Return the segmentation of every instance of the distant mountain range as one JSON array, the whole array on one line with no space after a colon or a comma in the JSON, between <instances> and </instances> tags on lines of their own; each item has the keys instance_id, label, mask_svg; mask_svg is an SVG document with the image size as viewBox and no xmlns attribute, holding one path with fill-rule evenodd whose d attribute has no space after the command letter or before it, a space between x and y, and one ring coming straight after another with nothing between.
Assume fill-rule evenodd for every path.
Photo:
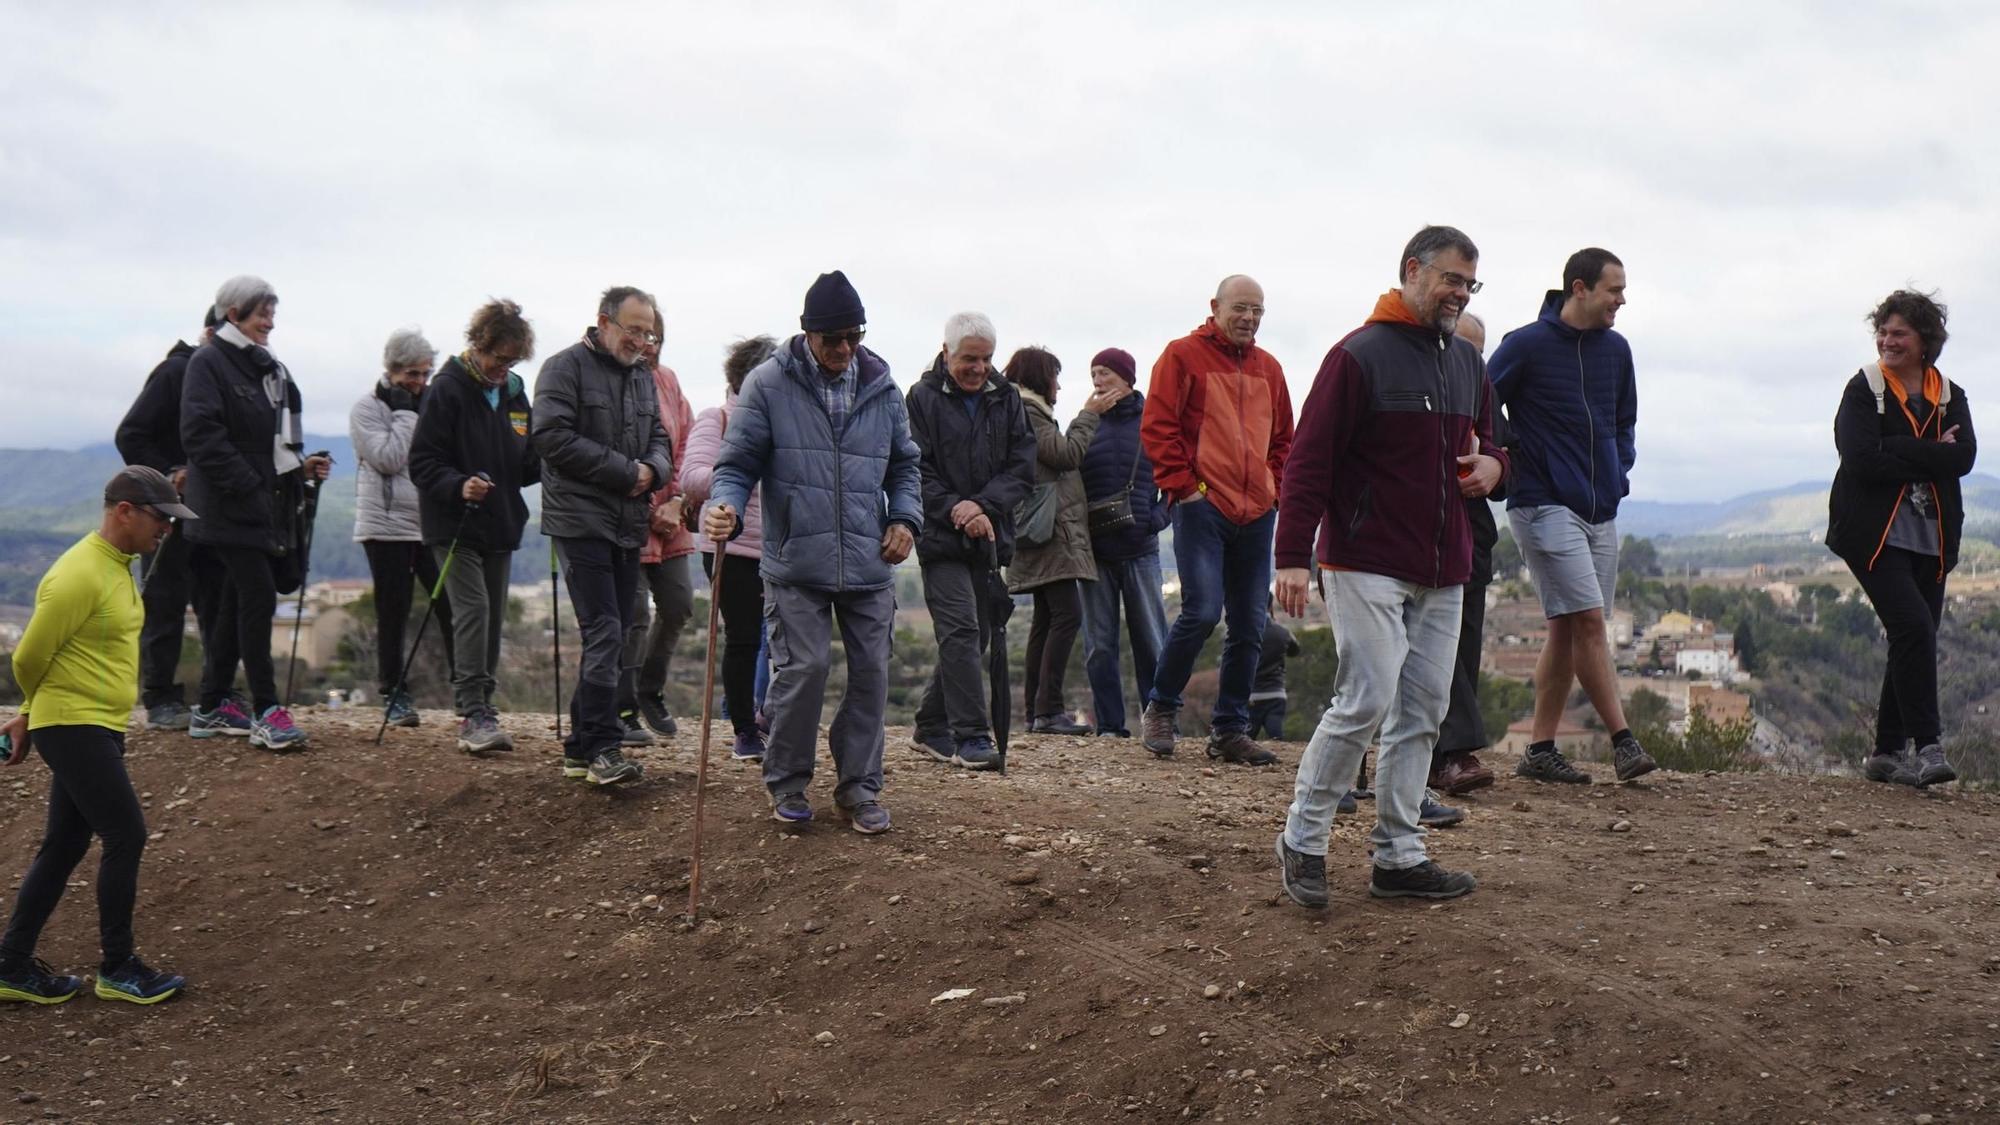
<instances>
[{"instance_id":1,"label":"distant mountain range","mask_svg":"<svg viewBox=\"0 0 2000 1125\"><path fill-rule=\"evenodd\" d=\"M1777 489L1755 492L1725 501L1702 503L1627 500L1619 506L1619 532L1645 538L1696 536L1819 535L1827 525L1828 483L1804 482ZM2000 477L1974 472L1963 481L1967 526L1971 528L2000 526Z\"/></svg>"}]
</instances>

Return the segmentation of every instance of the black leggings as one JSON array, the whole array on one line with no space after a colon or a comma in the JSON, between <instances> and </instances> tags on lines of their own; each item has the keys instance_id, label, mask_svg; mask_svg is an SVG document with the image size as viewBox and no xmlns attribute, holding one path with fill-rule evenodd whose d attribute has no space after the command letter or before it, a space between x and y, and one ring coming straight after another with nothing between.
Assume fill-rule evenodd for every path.
<instances>
[{"instance_id":1,"label":"black leggings","mask_svg":"<svg viewBox=\"0 0 2000 1125\"><path fill-rule=\"evenodd\" d=\"M756 713L754 690L763 624L763 593L759 559L725 554L722 598L719 609L725 637L722 661L722 678L725 703L734 733L742 736L754 730ZM703 554L703 568L706 576L714 578L714 554Z\"/></svg>"},{"instance_id":2,"label":"black leggings","mask_svg":"<svg viewBox=\"0 0 2000 1125\"><path fill-rule=\"evenodd\" d=\"M211 608L207 614L197 613L204 632L204 669L199 702L204 711L216 709L232 688L239 659L256 715L279 703L272 654L273 619L278 601L272 556L256 548L208 545L197 548L193 557L198 599L204 599Z\"/></svg>"},{"instance_id":3,"label":"black leggings","mask_svg":"<svg viewBox=\"0 0 2000 1125\"><path fill-rule=\"evenodd\" d=\"M1905 738L1913 740L1918 749L1939 741L1941 734L1937 681L1937 634L1944 604L1944 581L1939 572L1939 558L1890 547L1882 550L1871 570L1853 569L1887 633L1888 656L1878 708L1877 753L1901 752Z\"/></svg>"},{"instance_id":4,"label":"black leggings","mask_svg":"<svg viewBox=\"0 0 2000 1125\"><path fill-rule=\"evenodd\" d=\"M439 564L430 550L416 541L362 541L371 573L378 624L378 687L384 699L399 683L405 654L404 638L413 601L414 582L420 581L427 592L437 587ZM451 668L453 647L452 619L447 599L441 593L435 602L434 612L446 654L446 666Z\"/></svg>"},{"instance_id":5,"label":"black leggings","mask_svg":"<svg viewBox=\"0 0 2000 1125\"><path fill-rule=\"evenodd\" d=\"M42 727L31 732L31 743L52 771L46 833L18 891L12 916L0 947L0 961L15 966L33 957L40 935L95 834L104 841L96 886L104 969L116 969L133 951L132 921L139 867L147 836L142 810L124 765L125 733L89 724Z\"/></svg>"},{"instance_id":6,"label":"black leggings","mask_svg":"<svg viewBox=\"0 0 2000 1125\"><path fill-rule=\"evenodd\" d=\"M1032 589L1033 608L1024 661L1024 700L1029 720L1068 712L1064 697L1064 682L1074 643L1082 625L1081 590L1077 579L1062 579Z\"/></svg>"}]
</instances>

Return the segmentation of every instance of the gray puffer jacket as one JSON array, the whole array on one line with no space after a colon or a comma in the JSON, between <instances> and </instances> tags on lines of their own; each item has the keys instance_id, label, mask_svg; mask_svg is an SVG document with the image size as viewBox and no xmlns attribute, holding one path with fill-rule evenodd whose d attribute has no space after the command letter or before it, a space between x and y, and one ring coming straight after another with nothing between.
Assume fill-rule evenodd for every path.
<instances>
[{"instance_id":1,"label":"gray puffer jacket","mask_svg":"<svg viewBox=\"0 0 2000 1125\"><path fill-rule=\"evenodd\" d=\"M853 407L837 443L818 382L824 378L799 334L745 378L712 478L710 504L729 506L741 515L753 487L762 486L763 550L760 573L769 581L837 592L880 589L893 583L893 569L881 558L881 540L891 523L903 523L915 537L923 523L919 451L910 434L904 398L881 357L864 347L856 348L857 382Z\"/></svg>"},{"instance_id":2,"label":"gray puffer jacket","mask_svg":"<svg viewBox=\"0 0 2000 1125\"><path fill-rule=\"evenodd\" d=\"M648 540L651 510L647 494L631 496L641 462L652 467L655 492L673 476L672 451L660 417L658 396L650 370L643 364L625 367L598 347L595 327L580 342L549 357L536 379L532 412L532 443L542 462L541 530L549 537L605 539L625 548L641 548Z\"/></svg>"},{"instance_id":3,"label":"gray puffer jacket","mask_svg":"<svg viewBox=\"0 0 2000 1125\"><path fill-rule=\"evenodd\" d=\"M380 398L379 389L386 384L386 376L378 381L377 388L358 401L350 411L350 437L357 457L354 541L421 541L418 493L409 476L408 455L418 416L415 411L394 410Z\"/></svg>"}]
</instances>

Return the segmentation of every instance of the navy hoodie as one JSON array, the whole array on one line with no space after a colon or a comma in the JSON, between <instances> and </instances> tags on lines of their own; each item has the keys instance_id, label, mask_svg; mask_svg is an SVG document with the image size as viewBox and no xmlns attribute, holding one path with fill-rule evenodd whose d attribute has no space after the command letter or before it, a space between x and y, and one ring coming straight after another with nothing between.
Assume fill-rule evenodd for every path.
<instances>
[{"instance_id":1,"label":"navy hoodie","mask_svg":"<svg viewBox=\"0 0 2000 1125\"><path fill-rule=\"evenodd\" d=\"M1505 408L1513 432L1512 473L1508 486L1508 509L1562 504L1592 525L1615 519L1620 500L1629 492L1628 475L1635 461L1636 379L1629 343L1612 329L1577 330L1560 320L1564 293L1552 290L1547 294L1538 320L1506 334L1487 366L1498 403Z\"/></svg>"},{"instance_id":2,"label":"navy hoodie","mask_svg":"<svg viewBox=\"0 0 2000 1125\"><path fill-rule=\"evenodd\" d=\"M1126 562L1158 551L1158 534L1169 524L1171 505L1157 490L1151 463L1142 449L1140 429L1145 397L1137 390L1105 412L1080 467L1088 502L1116 499L1130 487L1131 507L1135 520L1129 525L1092 538L1095 557L1106 562Z\"/></svg>"}]
</instances>

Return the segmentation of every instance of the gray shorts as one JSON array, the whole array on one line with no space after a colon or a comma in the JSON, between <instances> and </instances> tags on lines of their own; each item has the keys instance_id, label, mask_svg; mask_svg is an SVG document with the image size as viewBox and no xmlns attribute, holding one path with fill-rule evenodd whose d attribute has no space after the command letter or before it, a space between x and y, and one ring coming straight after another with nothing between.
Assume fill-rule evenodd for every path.
<instances>
[{"instance_id":1,"label":"gray shorts","mask_svg":"<svg viewBox=\"0 0 2000 1125\"><path fill-rule=\"evenodd\" d=\"M1564 505L1545 505L1509 509L1508 515L1513 534L1530 573L1547 619L1595 609L1609 610L1614 598L1619 548L1619 540L1614 519L1591 525Z\"/></svg>"}]
</instances>

